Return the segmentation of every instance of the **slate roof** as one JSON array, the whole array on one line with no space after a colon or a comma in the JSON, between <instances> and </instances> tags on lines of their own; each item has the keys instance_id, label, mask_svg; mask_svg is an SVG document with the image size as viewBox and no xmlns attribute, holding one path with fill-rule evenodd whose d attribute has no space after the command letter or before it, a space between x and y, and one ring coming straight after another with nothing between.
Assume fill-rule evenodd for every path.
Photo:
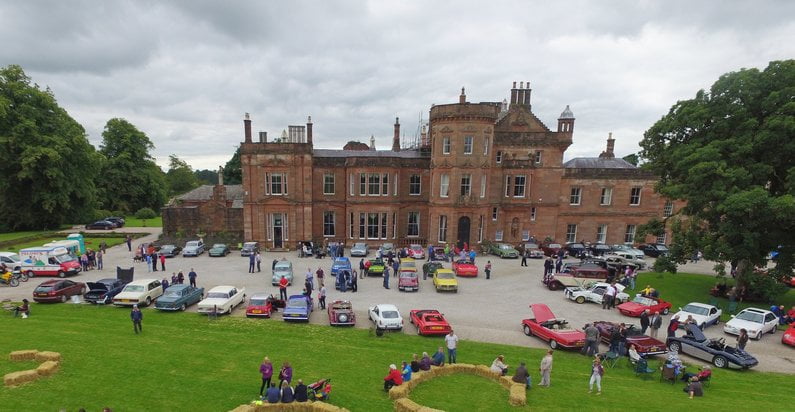
<instances>
[{"instance_id":1,"label":"slate roof","mask_svg":"<svg viewBox=\"0 0 795 412\"><path fill-rule=\"evenodd\" d=\"M214 185L203 185L177 197L178 200L183 200L198 201L211 199L213 192ZM244 196L242 185L225 185L227 199L237 200L241 200L241 208L242 206L242 200Z\"/></svg>"},{"instance_id":2,"label":"slate roof","mask_svg":"<svg viewBox=\"0 0 795 412\"><path fill-rule=\"evenodd\" d=\"M620 158L578 157L580 158L574 158L564 163L563 168L591 169L637 169L637 167L626 161Z\"/></svg>"},{"instance_id":3,"label":"slate roof","mask_svg":"<svg viewBox=\"0 0 795 412\"><path fill-rule=\"evenodd\" d=\"M395 158L421 158L420 152L417 150L403 150L399 151L385 150L350 150L328 149L313 149L313 157L324 158L336 158L359 157Z\"/></svg>"}]
</instances>

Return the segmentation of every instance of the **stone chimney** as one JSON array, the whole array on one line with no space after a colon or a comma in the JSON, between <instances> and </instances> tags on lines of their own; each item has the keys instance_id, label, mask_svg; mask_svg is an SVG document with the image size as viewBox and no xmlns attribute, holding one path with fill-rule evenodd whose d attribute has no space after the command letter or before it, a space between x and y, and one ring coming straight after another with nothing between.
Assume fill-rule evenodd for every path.
<instances>
[{"instance_id":1,"label":"stone chimney","mask_svg":"<svg viewBox=\"0 0 795 412\"><path fill-rule=\"evenodd\" d=\"M512 85L511 93L510 108L517 106L525 106L529 109L531 106L530 104L531 92L529 80L528 82L520 82L519 88L517 88L515 80Z\"/></svg>"},{"instance_id":2,"label":"stone chimney","mask_svg":"<svg viewBox=\"0 0 795 412\"><path fill-rule=\"evenodd\" d=\"M374 135L371 135L370 144L370 150L376 150L375 147L375 142Z\"/></svg>"},{"instance_id":3,"label":"stone chimney","mask_svg":"<svg viewBox=\"0 0 795 412\"><path fill-rule=\"evenodd\" d=\"M615 158L614 151L614 147L615 139L612 138L612 132L610 132L608 137L607 142L606 150L599 155L600 158L611 159Z\"/></svg>"},{"instance_id":4,"label":"stone chimney","mask_svg":"<svg viewBox=\"0 0 795 412\"><path fill-rule=\"evenodd\" d=\"M428 139L428 135L426 125L423 124L421 130L421 145L422 147L426 147L430 146L430 143Z\"/></svg>"},{"instance_id":5,"label":"stone chimney","mask_svg":"<svg viewBox=\"0 0 795 412\"><path fill-rule=\"evenodd\" d=\"M252 143L252 135L251 122L249 113L245 113L244 121L245 143Z\"/></svg>"},{"instance_id":6,"label":"stone chimney","mask_svg":"<svg viewBox=\"0 0 795 412\"><path fill-rule=\"evenodd\" d=\"M399 119L400 118L396 117L396 121L394 125L394 133L392 151L400 151L400 128Z\"/></svg>"},{"instance_id":7,"label":"stone chimney","mask_svg":"<svg viewBox=\"0 0 795 412\"><path fill-rule=\"evenodd\" d=\"M311 116L308 116L307 125L306 123L307 139L307 143L311 145L313 144L313 125L312 121Z\"/></svg>"},{"instance_id":8,"label":"stone chimney","mask_svg":"<svg viewBox=\"0 0 795 412\"><path fill-rule=\"evenodd\" d=\"M460 96L459 97L459 104L465 104L466 102L466 98L465 89L466 88L462 87Z\"/></svg>"}]
</instances>

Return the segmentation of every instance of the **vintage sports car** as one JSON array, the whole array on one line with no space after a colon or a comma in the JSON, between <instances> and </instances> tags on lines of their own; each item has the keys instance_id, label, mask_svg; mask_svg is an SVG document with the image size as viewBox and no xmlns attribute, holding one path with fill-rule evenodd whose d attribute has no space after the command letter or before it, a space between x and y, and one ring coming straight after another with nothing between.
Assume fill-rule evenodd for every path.
<instances>
[{"instance_id":1,"label":"vintage sports car","mask_svg":"<svg viewBox=\"0 0 795 412\"><path fill-rule=\"evenodd\" d=\"M350 301L340 300L336 300L329 305L327 310L328 314L329 324L333 326L353 326L356 322L356 317Z\"/></svg>"},{"instance_id":2,"label":"vintage sports car","mask_svg":"<svg viewBox=\"0 0 795 412\"><path fill-rule=\"evenodd\" d=\"M430 276L432 278L434 274L438 269L443 268L443 266L441 263L434 261L430 261L422 265L423 277L423 279L428 279L426 278Z\"/></svg>"},{"instance_id":3,"label":"vintage sports car","mask_svg":"<svg viewBox=\"0 0 795 412\"><path fill-rule=\"evenodd\" d=\"M558 255L563 247L561 244L557 243L545 243L541 245L541 248L545 256L549 256L553 257Z\"/></svg>"},{"instance_id":4,"label":"vintage sports car","mask_svg":"<svg viewBox=\"0 0 795 412\"><path fill-rule=\"evenodd\" d=\"M417 333L420 335L447 335L452 329L451 327L444 317L443 314L436 310L410 310L410 322L417 327Z\"/></svg>"},{"instance_id":5,"label":"vintage sports car","mask_svg":"<svg viewBox=\"0 0 795 412\"><path fill-rule=\"evenodd\" d=\"M658 312L663 315L667 315L671 307L671 303L658 298L637 296L633 300L621 304L617 306L618 310L624 315L634 317L639 317L644 310L648 309L651 314Z\"/></svg>"},{"instance_id":6,"label":"vintage sports car","mask_svg":"<svg viewBox=\"0 0 795 412\"><path fill-rule=\"evenodd\" d=\"M433 249L433 254L431 257L431 261L449 261L449 259L447 255L446 255L444 251L444 247L436 246Z\"/></svg>"},{"instance_id":7,"label":"vintage sports car","mask_svg":"<svg viewBox=\"0 0 795 412\"><path fill-rule=\"evenodd\" d=\"M293 267L292 262L285 260L279 260L273 268L272 273L272 281L271 279L272 286L277 286L282 277L287 278L288 282L288 285L292 285L294 276L293 271Z\"/></svg>"},{"instance_id":8,"label":"vintage sports car","mask_svg":"<svg viewBox=\"0 0 795 412\"><path fill-rule=\"evenodd\" d=\"M351 247L350 252L351 257L366 257L368 254L368 247L366 243L361 242L357 242Z\"/></svg>"},{"instance_id":9,"label":"vintage sports car","mask_svg":"<svg viewBox=\"0 0 795 412\"><path fill-rule=\"evenodd\" d=\"M630 252L620 251L615 251L601 255L601 258L610 263L616 263L623 266L627 266L628 265L638 269L639 270L643 270L646 268L646 264L645 260L636 258L635 255Z\"/></svg>"},{"instance_id":10,"label":"vintage sports car","mask_svg":"<svg viewBox=\"0 0 795 412\"><path fill-rule=\"evenodd\" d=\"M400 262L399 269L402 270L408 269L410 270L412 269L416 271L418 269L416 261L412 258L403 258Z\"/></svg>"},{"instance_id":11,"label":"vintage sports car","mask_svg":"<svg viewBox=\"0 0 795 412\"><path fill-rule=\"evenodd\" d=\"M702 330L708 326L715 324L715 325L719 322L722 310L714 306L706 304L694 302L692 302L679 309L681 309L673 316L679 316L679 320L685 320L688 316L692 316L696 323ZM679 326L684 328L684 322Z\"/></svg>"},{"instance_id":12,"label":"vintage sports car","mask_svg":"<svg viewBox=\"0 0 795 412\"><path fill-rule=\"evenodd\" d=\"M205 299L199 302L198 307L198 313L205 314L231 314L235 307L245 302L245 288L239 289L233 286L224 285L217 286L209 290Z\"/></svg>"},{"instance_id":13,"label":"vintage sports car","mask_svg":"<svg viewBox=\"0 0 795 412\"><path fill-rule=\"evenodd\" d=\"M519 252L509 244L505 243L495 243L491 244L489 252L504 259L507 258L519 258Z\"/></svg>"},{"instance_id":14,"label":"vintage sports car","mask_svg":"<svg viewBox=\"0 0 795 412\"><path fill-rule=\"evenodd\" d=\"M211 257L224 257L232 252L226 244L219 243L217 244L213 244L212 248L209 250L208 255Z\"/></svg>"},{"instance_id":15,"label":"vintage sports car","mask_svg":"<svg viewBox=\"0 0 795 412\"><path fill-rule=\"evenodd\" d=\"M555 349L559 347L570 348L582 348L585 344L585 334L583 331L570 328L566 319L557 319L546 304L531 304L530 307L533 317L522 320L523 330L527 336L536 336L543 340L548 341L551 348Z\"/></svg>"},{"instance_id":16,"label":"vintage sports car","mask_svg":"<svg viewBox=\"0 0 795 412\"><path fill-rule=\"evenodd\" d=\"M336 277L340 271L346 270L352 273L352 268L350 260L348 257L336 257L333 261L331 269L331 275Z\"/></svg>"},{"instance_id":17,"label":"vintage sports car","mask_svg":"<svg viewBox=\"0 0 795 412\"><path fill-rule=\"evenodd\" d=\"M204 288L199 288L183 284L169 286L162 296L158 298L155 304L156 309L168 311L185 311L189 306L199 302L203 298L204 292Z\"/></svg>"},{"instance_id":18,"label":"vintage sports car","mask_svg":"<svg viewBox=\"0 0 795 412\"><path fill-rule=\"evenodd\" d=\"M554 275L542 278L542 282L551 290L559 290L568 287L582 287L585 283L601 282L605 282L609 274L608 270L599 266L590 264L583 265L570 265L565 272L561 272Z\"/></svg>"},{"instance_id":19,"label":"vintage sports car","mask_svg":"<svg viewBox=\"0 0 795 412\"><path fill-rule=\"evenodd\" d=\"M313 309L313 303L310 297L303 295L293 295L288 298L282 317L284 321L304 321L308 322L311 313Z\"/></svg>"},{"instance_id":20,"label":"vintage sports car","mask_svg":"<svg viewBox=\"0 0 795 412\"><path fill-rule=\"evenodd\" d=\"M410 269L401 269L399 274L398 283L398 290L403 291L419 291L419 279L416 270Z\"/></svg>"},{"instance_id":21,"label":"vintage sports car","mask_svg":"<svg viewBox=\"0 0 795 412\"><path fill-rule=\"evenodd\" d=\"M274 300L273 296L265 293L256 293L252 295L246 308L246 317L259 317L270 318L272 313L274 310L273 300Z\"/></svg>"},{"instance_id":22,"label":"vintage sports car","mask_svg":"<svg viewBox=\"0 0 795 412\"><path fill-rule=\"evenodd\" d=\"M468 259L459 259L453 262L452 267L453 272L458 276L467 277L477 277L478 273L478 267L474 264Z\"/></svg>"},{"instance_id":23,"label":"vintage sports car","mask_svg":"<svg viewBox=\"0 0 795 412\"><path fill-rule=\"evenodd\" d=\"M47 280L36 287L33 292L33 299L37 302L65 302L72 296L78 296L83 295L86 291L86 286L84 283L63 279L55 279L51 280Z\"/></svg>"},{"instance_id":24,"label":"vintage sports car","mask_svg":"<svg viewBox=\"0 0 795 412\"><path fill-rule=\"evenodd\" d=\"M371 275L382 275L385 268L385 264L384 260L380 258L370 259L370 266L367 272L368 276Z\"/></svg>"},{"instance_id":25,"label":"vintage sports car","mask_svg":"<svg viewBox=\"0 0 795 412\"><path fill-rule=\"evenodd\" d=\"M640 329L635 326L636 325L626 325L627 345L634 344L638 353L645 355L655 355L667 353L666 343L646 335L642 334ZM618 323L603 321L597 321L593 323L600 333L601 341L609 344L613 330L619 327Z\"/></svg>"},{"instance_id":26,"label":"vintage sports car","mask_svg":"<svg viewBox=\"0 0 795 412\"><path fill-rule=\"evenodd\" d=\"M178 246L171 244L161 246L158 252L159 255L163 255L167 258L171 258L179 255L182 250L182 248Z\"/></svg>"},{"instance_id":27,"label":"vintage sports car","mask_svg":"<svg viewBox=\"0 0 795 412\"><path fill-rule=\"evenodd\" d=\"M368 316L375 325L377 329L381 329L402 330L403 326L403 320L396 306L391 304L378 304L368 309Z\"/></svg>"},{"instance_id":28,"label":"vintage sports car","mask_svg":"<svg viewBox=\"0 0 795 412\"><path fill-rule=\"evenodd\" d=\"M782 340L781 340L783 344L795 347L795 322L791 324L790 324L789 328L784 332L782 336Z\"/></svg>"},{"instance_id":29,"label":"vintage sports car","mask_svg":"<svg viewBox=\"0 0 795 412\"><path fill-rule=\"evenodd\" d=\"M758 340L764 333L769 332L772 334L776 332L779 320L773 312L756 308L746 308L736 315L732 315L732 319L727 322L724 326L724 332L730 334L739 335L739 330L743 328L747 330L749 337Z\"/></svg>"},{"instance_id":30,"label":"vintage sports car","mask_svg":"<svg viewBox=\"0 0 795 412\"><path fill-rule=\"evenodd\" d=\"M724 338L710 339L706 338L696 324L690 324L686 330L686 335L679 337L668 337L667 342L668 349L672 352L684 353L696 358L710 362L717 367L722 368L747 369L757 365L758 361L751 355L745 351L725 344Z\"/></svg>"},{"instance_id":31,"label":"vintage sports car","mask_svg":"<svg viewBox=\"0 0 795 412\"><path fill-rule=\"evenodd\" d=\"M610 248L615 252L621 251L631 256L635 259L643 260L645 257L645 253L639 249L635 248L630 245L619 244L615 244Z\"/></svg>"},{"instance_id":32,"label":"vintage sports car","mask_svg":"<svg viewBox=\"0 0 795 412\"><path fill-rule=\"evenodd\" d=\"M409 247L409 257L413 258L414 259L425 259L425 251L421 245L417 244L411 244Z\"/></svg>"},{"instance_id":33,"label":"vintage sports car","mask_svg":"<svg viewBox=\"0 0 795 412\"><path fill-rule=\"evenodd\" d=\"M381 256L387 256L391 254L394 254L394 244L392 243L384 243L379 249L380 253L381 251Z\"/></svg>"},{"instance_id":34,"label":"vintage sports car","mask_svg":"<svg viewBox=\"0 0 795 412\"><path fill-rule=\"evenodd\" d=\"M163 294L161 281L157 279L142 279L132 281L125 286L122 291L113 298L113 304L119 306L134 306L132 305L149 306L152 302Z\"/></svg>"},{"instance_id":35,"label":"vintage sports car","mask_svg":"<svg viewBox=\"0 0 795 412\"><path fill-rule=\"evenodd\" d=\"M534 259L540 259L544 258L544 253L541 249L538 244L530 242L531 243L525 243L521 245L521 247L527 255L527 257Z\"/></svg>"},{"instance_id":36,"label":"vintage sports car","mask_svg":"<svg viewBox=\"0 0 795 412\"><path fill-rule=\"evenodd\" d=\"M439 268L434 272L433 277L433 283L435 288L437 292L445 291L449 291L458 292L458 283L456 278L452 270L444 268Z\"/></svg>"},{"instance_id":37,"label":"vintage sports car","mask_svg":"<svg viewBox=\"0 0 795 412\"><path fill-rule=\"evenodd\" d=\"M113 278L108 278L106 279L102 279L95 282L87 282L88 292L85 293L84 298L87 302L94 303L110 303L115 296L124 288L125 284L122 280Z\"/></svg>"},{"instance_id":38,"label":"vintage sports car","mask_svg":"<svg viewBox=\"0 0 795 412\"><path fill-rule=\"evenodd\" d=\"M581 304L587 302L593 302L598 304L602 304L602 297L610 284L602 282L598 282L586 288L577 286L571 287L567 287L564 291L565 296L571 300ZM625 302L629 299L629 295L623 292L625 287L618 283L614 285L618 291L615 299L620 303Z\"/></svg>"},{"instance_id":39,"label":"vintage sports car","mask_svg":"<svg viewBox=\"0 0 795 412\"><path fill-rule=\"evenodd\" d=\"M204 244L202 240L198 240L194 241L188 241L185 246L183 250L183 257L188 257L190 256L195 257L201 255L204 251Z\"/></svg>"}]
</instances>

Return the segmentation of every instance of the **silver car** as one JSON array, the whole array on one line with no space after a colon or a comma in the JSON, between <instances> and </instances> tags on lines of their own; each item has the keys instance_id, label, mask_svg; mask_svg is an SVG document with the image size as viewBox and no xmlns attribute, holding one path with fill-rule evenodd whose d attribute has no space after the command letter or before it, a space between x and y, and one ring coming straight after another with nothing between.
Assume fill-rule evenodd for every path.
<instances>
[{"instance_id":1,"label":"silver car","mask_svg":"<svg viewBox=\"0 0 795 412\"><path fill-rule=\"evenodd\" d=\"M200 240L195 241L188 241L185 246L182 253L184 258L185 257L191 256L195 257L201 255L204 251L204 243Z\"/></svg>"},{"instance_id":2,"label":"silver car","mask_svg":"<svg viewBox=\"0 0 795 412\"><path fill-rule=\"evenodd\" d=\"M349 254L353 257L365 257L367 256L369 251L366 243L354 243Z\"/></svg>"},{"instance_id":3,"label":"silver car","mask_svg":"<svg viewBox=\"0 0 795 412\"><path fill-rule=\"evenodd\" d=\"M279 260L274 267L272 277L272 285L277 286L281 278L287 278L288 282L288 285L292 285L294 276L293 273L293 266L291 262L286 260Z\"/></svg>"}]
</instances>

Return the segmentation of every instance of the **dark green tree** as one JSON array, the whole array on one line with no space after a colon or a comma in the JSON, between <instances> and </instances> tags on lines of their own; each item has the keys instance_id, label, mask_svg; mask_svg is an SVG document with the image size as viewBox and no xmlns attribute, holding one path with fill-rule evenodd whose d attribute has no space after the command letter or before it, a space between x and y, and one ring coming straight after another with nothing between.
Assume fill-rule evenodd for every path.
<instances>
[{"instance_id":1,"label":"dark green tree","mask_svg":"<svg viewBox=\"0 0 795 412\"><path fill-rule=\"evenodd\" d=\"M240 147L238 147L235 152L233 156L226 164L223 169L224 184L229 185L236 185L242 183L242 170L240 156Z\"/></svg>"},{"instance_id":2,"label":"dark green tree","mask_svg":"<svg viewBox=\"0 0 795 412\"><path fill-rule=\"evenodd\" d=\"M175 154L169 155L169 169L166 173L166 179L169 189L169 194L172 196L184 193L197 187L199 184L198 180L191 167L184 161L178 158Z\"/></svg>"},{"instance_id":3,"label":"dark green tree","mask_svg":"<svg viewBox=\"0 0 795 412\"><path fill-rule=\"evenodd\" d=\"M118 118L108 120L102 135L103 141L99 151L105 156L105 160L99 184L102 189L102 203L105 209L132 212L144 207L148 207L157 210L163 205L168 191L164 174L160 168L155 163L149 152L155 147L147 136L126 120Z\"/></svg>"},{"instance_id":4,"label":"dark green tree","mask_svg":"<svg viewBox=\"0 0 795 412\"><path fill-rule=\"evenodd\" d=\"M795 246L795 167L795 60L771 62L764 70L744 69L721 76L708 91L700 90L693 99L679 101L643 135L641 157L648 160L645 166L662 176L657 189L666 197L685 200L687 204L681 212L683 222L674 226L674 243L680 246L673 259L681 262L698 247L707 259L737 263L737 284L750 288L754 286L754 266L765 266L768 253L779 248L781 253L771 276L781 278L792 273Z\"/></svg>"},{"instance_id":5,"label":"dark green tree","mask_svg":"<svg viewBox=\"0 0 795 412\"><path fill-rule=\"evenodd\" d=\"M26 75L21 67L13 65L0 69L0 193L3 199L0 203L0 225L9 230L54 228L64 223L84 222L91 219L96 205L96 183L101 159L87 139L83 127L70 117L58 104L50 89L42 90Z\"/></svg>"},{"instance_id":6,"label":"dark green tree","mask_svg":"<svg viewBox=\"0 0 795 412\"><path fill-rule=\"evenodd\" d=\"M637 153L633 153L623 157L622 159L633 165L638 166L639 162L639 157Z\"/></svg>"},{"instance_id":7,"label":"dark green tree","mask_svg":"<svg viewBox=\"0 0 795 412\"><path fill-rule=\"evenodd\" d=\"M198 170L194 171L194 175L195 175L198 182L203 185L213 185L217 184L218 180L218 172L213 170L205 169L201 169L203 170Z\"/></svg>"}]
</instances>

